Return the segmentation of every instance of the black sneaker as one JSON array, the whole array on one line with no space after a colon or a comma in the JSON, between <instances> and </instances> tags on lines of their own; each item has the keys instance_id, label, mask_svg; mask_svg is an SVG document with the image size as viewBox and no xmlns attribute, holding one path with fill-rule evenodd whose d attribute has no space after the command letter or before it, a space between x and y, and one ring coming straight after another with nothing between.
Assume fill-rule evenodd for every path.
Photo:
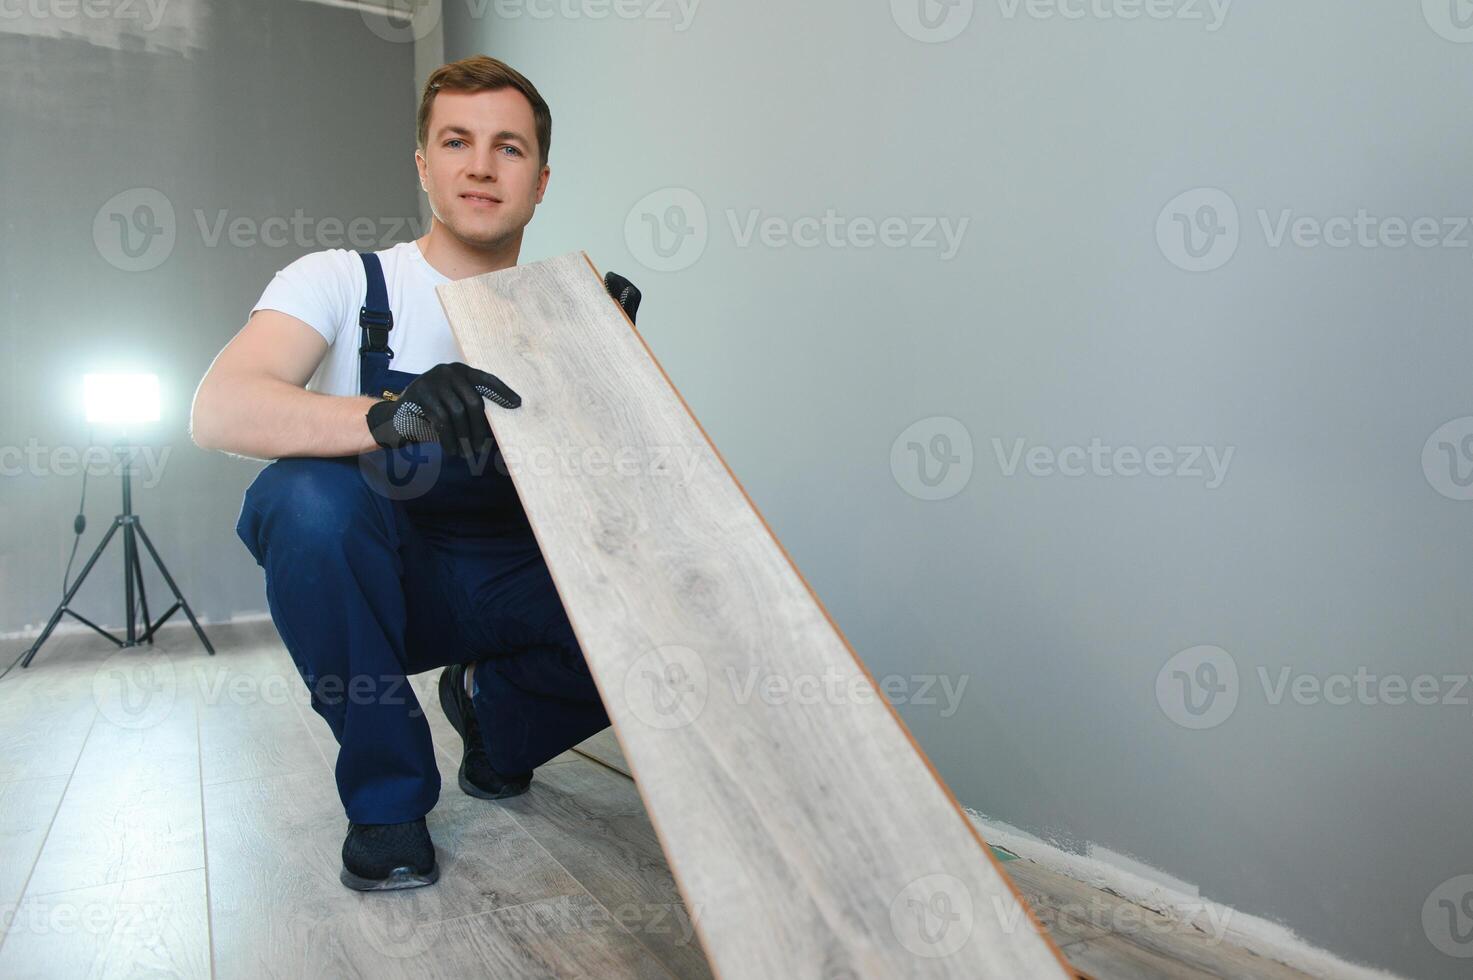
<instances>
[{"instance_id":1,"label":"black sneaker","mask_svg":"<svg viewBox=\"0 0 1473 980\"><path fill-rule=\"evenodd\" d=\"M404 823L376 825L351 823L342 850L343 869L339 878L346 887L359 891L377 891L413 888L433 884L439 876L434 847L427 829L424 817Z\"/></svg>"},{"instance_id":2,"label":"black sneaker","mask_svg":"<svg viewBox=\"0 0 1473 980\"><path fill-rule=\"evenodd\" d=\"M489 763L482 741L473 705L465 689L466 665L451 665L443 671L439 681L439 694L441 705L448 719L463 740L463 756L458 775L458 785L468 795L483 799L502 799L522 794L528 790L532 776L531 772L514 776L506 776L499 773Z\"/></svg>"}]
</instances>

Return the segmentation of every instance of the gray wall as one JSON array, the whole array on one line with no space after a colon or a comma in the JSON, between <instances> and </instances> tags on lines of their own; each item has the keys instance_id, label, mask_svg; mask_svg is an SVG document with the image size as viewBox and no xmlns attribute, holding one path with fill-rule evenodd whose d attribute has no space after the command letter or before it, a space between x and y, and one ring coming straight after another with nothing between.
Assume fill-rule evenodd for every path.
<instances>
[{"instance_id":1,"label":"gray wall","mask_svg":"<svg viewBox=\"0 0 1473 980\"><path fill-rule=\"evenodd\" d=\"M527 236L524 261L580 248L645 289L641 331L874 673L969 678L958 709L908 702L902 713L965 804L1073 850L1091 841L1200 886L1204 897L1277 920L1342 956L1424 977L1464 975L1437 897L1460 898L1473 871L1473 794L1464 763L1472 690L1442 676L1469 673L1470 504L1449 476L1444 441L1469 469L1473 230L1439 226L1433 247L1304 246L1270 240L1281 216L1468 217L1473 51L1440 5L1306 2L1233 6L1220 23L1206 2L1151 7L1207 19L1063 19L1003 0L953 8L971 21L949 42L923 42L914 3L701 4L686 27L650 16L532 18L526 6L445 0L446 58L486 51L525 70L552 104L555 119L549 194ZM937 248L741 245L728 216L822 217L830 207L846 218L971 219L954 258ZM1185 249L1181 223L1215 201L1217 235L1199 263ZM919 478L911 443L958 457L933 488ZM1083 456L1094 439L1107 447L1168 448L1150 476L1139 459ZM657 253L646 221L696 228ZM1192 455L1209 447L1229 462L1220 482ZM1421 698L1458 704L1395 703L1422 674ZM1273 697L1284 668L1301 693ZM700 256L697 205L708 218Z\"/></svg>"},{"instance_id":2,"label":"gray wall","mask_svg":"<svg viewBox=\"0 0 1473 980\"><path fill-rule=\"evenodd\" d=\"M196 449L187 435L189 401L210 360L239 328L275 271L303 253L344 243L354 218L360 243L375 248L412 237L418 207L413 165L413 45L373 30L358 12L286 0L208 3L171 0L157 21L141 3L113 9L140 12L142 20L51 16L0 19L0 325L3 372L0 475L0 633L40 627L58 601L81 482L75 453L109 434L87 429L80 407L81 373L127 366L160 374L164 419L142 435L154 466L136 478L135 508L196 612L215 621L266 609L260 572L233 532L242 493L261 465ZM113 625L122 622L121 551L115 544L81 590L76 605L83 614ZM90 477L86 508L90 522L73 570L74 576L119 507L117 476ZM130 218L139 202L153 206L160 234L134 260L125 253L113 213ZM145 572L156 616L165 590L150 567ZM13 640L0 649L1 669L26 642ZM134 250L146 240L134 229Z\"/></svg>"}]
</instances>

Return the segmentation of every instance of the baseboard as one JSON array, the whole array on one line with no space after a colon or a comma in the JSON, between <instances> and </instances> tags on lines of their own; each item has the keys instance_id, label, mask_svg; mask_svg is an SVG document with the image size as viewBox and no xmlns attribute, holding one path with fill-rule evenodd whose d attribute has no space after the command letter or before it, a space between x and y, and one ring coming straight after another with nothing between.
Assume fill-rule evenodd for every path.
<instances>
[{"instance_id":1,"label":"baseboard","mask_svg":"<svg viewBox=\"0 0 1473 980\"><path fill-rule=\"evenodd\" d=\"M1210 934L1221 934L1225 942L1317 977L1338 980L1404 980L1398 975L1376 968L1352 963L1307 942L1282 924L1203 899L1195 886L1123 855L1097 845L1087 845L1085 855L1065 851L1015 827L993 820L969 808L964 807L986 841L1050 870L1095 888L1107 890L1131 902L1180 921L1196 921Z\"/></svg>"},{"instance_id":2,"label":"baseboard","mask_svg":"<svg viewBox=\"0 0 1473 980\"><path fill-rule=\"evenodd\" d=\"M231 614L228 618L218 619L202 616L196 617L202 626L215 626L255 622L270 620L269 611L249 611ZM0 633L0 642L34 640L39 636L43 627L34 625L18 630ZM52 632L52 637L93 632L90 628L70 618L65 618ZM188 621L181 612L176 612L169 622L160 628L161 632L182 626L189 628ZM115 632L123 632L126 628L125 624L99 623L103 628Z\"/></svg>"}]
</instances>

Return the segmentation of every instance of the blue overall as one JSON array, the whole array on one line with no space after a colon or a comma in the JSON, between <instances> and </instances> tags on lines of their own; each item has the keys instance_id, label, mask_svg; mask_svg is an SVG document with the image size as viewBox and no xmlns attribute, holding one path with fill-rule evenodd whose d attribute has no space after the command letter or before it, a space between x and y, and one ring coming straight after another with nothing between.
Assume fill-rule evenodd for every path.
<instances>
[{"instance_id":1,"label":"blue overall","mask_svg":"<svg viewBox=\"0 0 1473 980\"><path fill-rule=\"evenodd\" d=\"M275 626L310 691L312 707L328 722L340 746L335 779L347 815L354 823L379 824L412 821L432 810L441 785L427 720L405 676L452 664L475 662L474 707L491 766L504 776L522 775L610 724L512 483L498 454L478 461L444 453L436 443L339 458L285 457L266 466L246 491L236 532L265 572L267 598ZM391 370L387 338L392 322L378 256L364 253L369 292L360 317L360 393L402 392L415 375Z\"/></svg>"}]
</instances>

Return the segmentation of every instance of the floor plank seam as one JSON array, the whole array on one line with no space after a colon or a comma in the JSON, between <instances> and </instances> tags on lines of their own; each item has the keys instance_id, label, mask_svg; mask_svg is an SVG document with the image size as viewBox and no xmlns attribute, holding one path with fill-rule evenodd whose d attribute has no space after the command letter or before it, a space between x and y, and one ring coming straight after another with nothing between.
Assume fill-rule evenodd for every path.
<instances>
[{"instance_id":1,"label":"floor plank seam","mask_svg":"<svg viewBox=\"0 0 1473 980\"><path fill-rule=\"evenodd\" d=\"M195 712L196 718L196 734L197 768L199 779L199 792L201 831L201 846L203 854L205 901L206 937L211 980L216 977L215 946L213 919L213 907L210 883L207 814L205 804L205 791L203 775L204 760L202 729L203 725L203 712L197 708Z\"/></svg>"},{"instance_id":2,"label":"floor plank seam","mask_svg":"<svg viewBox=\"0 0 1473 980\"><path fill-rule=\"evenodd\" d=\"M90 738L99 712L94 708L87 732L83 739L71 769L67 776L67 782L48 823L46 832L42 839L17 899L17 907L24 903L37 866L42 858L59 814L69 792L76 768L81 758L87 742ZM0 954L2 954L6 943L12 934L8 926L0 937Z\"/></svg>"},{"instance_id":3,"label":"floor plank seam","mask_svg":"<svg viewBox=\"0 0 1473 980\"><path fill-rule=\"evenodd\" d=\"M148 874L128 876L114 880L85 885L42 892L30 893L25 897L39 899L68 895L72 893L113 886L120 886L174 875L187 874L207 870L202 864L195 867L174 869Z\"/></svg>"}]
</instances>

